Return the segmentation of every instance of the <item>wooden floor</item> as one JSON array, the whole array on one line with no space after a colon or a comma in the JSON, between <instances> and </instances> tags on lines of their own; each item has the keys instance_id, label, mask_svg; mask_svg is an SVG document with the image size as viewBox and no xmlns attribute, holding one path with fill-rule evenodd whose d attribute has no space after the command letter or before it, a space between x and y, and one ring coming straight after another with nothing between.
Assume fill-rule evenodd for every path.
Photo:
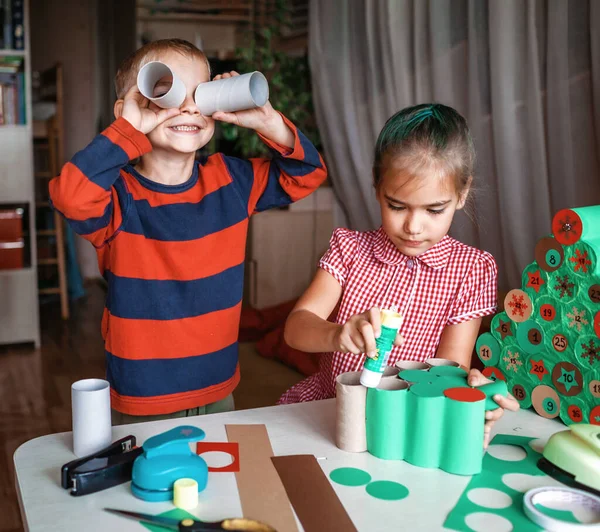
<instances>
[{"instance_id":1,"label":"wooden floor","mask_svg":"<svg viewBox=\"0 0 600 532\"><path fill-rule=\"evenodd\" d=\"M42 435L71 430L70 386L74 381L84 378L104 378L105 373L103 344L100 335L100 323L104 299L104 290L97 284L87 286L88 296L73 306L70 321L61 321L59 304L41 305L42 347L36 351L32 346L0 347L0 532L17 532L23 530L14 484L13 453L23 442ZM272 405L280 394L300 379L300 374L278 363L257 356L251 344L242 344L240 350L240 362L243 380L234 395L237 409Z\"/></svg>"}]
</instances>

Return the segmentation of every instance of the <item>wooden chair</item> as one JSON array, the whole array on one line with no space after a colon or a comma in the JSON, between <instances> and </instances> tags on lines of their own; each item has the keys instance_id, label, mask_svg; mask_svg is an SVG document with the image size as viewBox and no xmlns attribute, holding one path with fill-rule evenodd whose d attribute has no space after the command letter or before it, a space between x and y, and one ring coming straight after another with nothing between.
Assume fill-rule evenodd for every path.
<instances>
[{"instance_id":1,"label":"wooden chair","mask_svg":"<svg viewBox=\"0 0 600 532\"><path fill-rule=\"evenodd\" d=\"M54 104L55 110L54 114L46 120L33 120L34 147L36 167L34 172L37 200L36 205L38 209L50 209L48 190L48 184L50 179L58 175L63 164L64 142L63 109L64 105L63 82L63 67L58 62L55 66L40 73L39 101ZM55 247L48 246L48 249L54 249L55 253L40 258L38 252L38 266L53 266L57 268L58 286L40 287L39 294L60 294L61 314L64 320L69 317L69 305L66 268L63 220L57 212L53 211L53 227L47 227L37 231L39 249L42 239L55 239ZM47 163L40 168L42 160Z\"/></svg>"}]
</instances>

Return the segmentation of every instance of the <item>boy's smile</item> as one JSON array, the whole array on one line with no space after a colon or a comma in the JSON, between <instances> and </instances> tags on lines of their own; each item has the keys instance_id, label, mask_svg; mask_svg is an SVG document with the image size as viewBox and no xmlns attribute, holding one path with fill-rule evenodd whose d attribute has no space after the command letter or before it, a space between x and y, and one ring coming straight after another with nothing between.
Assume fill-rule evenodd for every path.
<instances>
[{"instance_id":1,"label":"boy's smile","mask_svg":"<svg viewBox=\"0 0 600 532\"><path fill-rule=\"evenodd\" d=\"M186 88L186 98L179 108L180 114L162 123L147 135L153 146L153 151L163 151L170 155L183 154L192 154L207 144L211 139L214 133L214 122L211 117L202 116L194 100L195 90L199 84L209 81L209 73L205 62L195 57L188 57L176 51L168 51L152 59L165 62L183 82ZM167 90L171 80L166 78L157 84L155 91L162 91ZM150 102L150 108L160 109Z\"/></svg>"}]
</instances>

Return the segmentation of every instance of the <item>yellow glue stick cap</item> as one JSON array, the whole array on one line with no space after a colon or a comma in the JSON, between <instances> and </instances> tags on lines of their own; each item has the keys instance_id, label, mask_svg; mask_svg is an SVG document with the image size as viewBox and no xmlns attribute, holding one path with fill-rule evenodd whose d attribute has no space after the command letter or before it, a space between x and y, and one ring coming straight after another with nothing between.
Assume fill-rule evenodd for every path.
<instances>
[{"instance_id":1,"label":"yellow glue stick cap","mask_svg":"<svg viewBox=\"0 0 600 532\"><path fill-rule=\"evenodd\" d=\"M402 323L402 317L399 313L392 310L382 309L380 313L381 317L381 324L386 327L394 329L399 329Z\"/></svg>"},{"instance_id":2,"label":"yellow glue stick cap","mask_svg":"<svg viewBox=\"0 0 600 532\"><path fill-rule=\"evenodd\" d=\"M195 480L188 478L182 478L174 481L174 495L173 502L175 506L181 509L189 510L195 508L198 503L198 485Z\"/></svg>"}]
</instances>

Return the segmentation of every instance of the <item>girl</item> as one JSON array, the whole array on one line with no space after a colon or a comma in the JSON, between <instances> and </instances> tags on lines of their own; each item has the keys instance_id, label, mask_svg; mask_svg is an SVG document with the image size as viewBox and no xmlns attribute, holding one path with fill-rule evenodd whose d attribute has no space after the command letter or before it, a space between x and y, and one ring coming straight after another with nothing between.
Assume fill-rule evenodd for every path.
<instances>
[{"instance_id":1,"label":"girl","mask_svg":"<svg viewBox=\"0 0 600 532\"><path fill-rule=\"evenodd\" d=\"M399 359L421 361L431 357L447 358L468 368L482 317L495 312L497 295L497 267L491 254L460 243L447 235L456 210L464 207L471 187L474 161L474 149L465 119L452 108L439 104L426 104L404 109L390 118L382 130L376 143L373 173L376 196L381 208L382 226L376 231L364 232L336 229L313 281L296 305L286 322L285 337L290 346L306 352L323 352L317 373L287 391L278 402L284 404L335 397L335 377L344 372L361 370L366 356L375 355L375 341L380 329L379 309L396 307L405 318L388 362L391 366ZM500 408L486 413L486 444L492 422L501 416L504 408L515 410L520 406L513 397L495 396ZM476 370L471 370L468 380L470 385L479 385L489 382ZM335 324L326 320L339 302Z\"/></svg>"}]
</instances>

